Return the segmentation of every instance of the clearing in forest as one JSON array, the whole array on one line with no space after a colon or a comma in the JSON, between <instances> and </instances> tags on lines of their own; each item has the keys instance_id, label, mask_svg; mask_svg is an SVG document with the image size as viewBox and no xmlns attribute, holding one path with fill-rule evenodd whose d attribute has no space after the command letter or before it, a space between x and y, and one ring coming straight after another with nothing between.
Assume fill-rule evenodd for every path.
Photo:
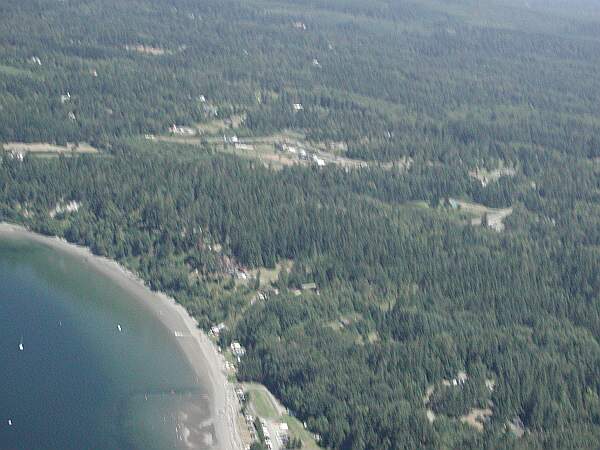
<instances>
[{"instance_id":1,"label":"clearing in forest","mask_svg":"<svg viewBox=\"0 0 600 450\"><path fill-rule=\"evenodd\" d=\"M481 409L483 408L474 408L470 410L469 414L460 417L461 422L466 423L481 432L484 430L484 423L494 414L490 408Z\"/></svg>"},{"instance_id":2,"label":"clearing in forest","mask_svg":"<svg viewBox=\"0 0 600 450\"><path fill-rule=\"evenodd\" d=\"M87 153L87 154L98 153L97 149L86 143L67 143L65 146L48 143L40 142L27 143L23 142L9 142L3 145L4 149L9 152L45 154L65 154L76 153L80 154Z\"/></svg>"},{"instance_id":3,"label":"clearing in forest","mask_svg":"<svg viewBox=\"0 0 600 450\"><path fill-rule=\"evenodd\" d=\"M465 212L471 215L471 225L476 226L482 225L497 231L503 231L505 227L503 221L507 217L513 212L513 208L507 208L499 209L487 207L481 204L449 198L450 206L454 209Z\"/></svg>"},{"instance_id":4,"label":"clearing in forest","mask_svg":"<svg viewBox=\"0 0 600 450\"><path fill-rule=\"evenodd\" d=\"M321 450L315 440L315 436L307 430L299 420L288 413L287 409L277 400L265 386L257 383L243 383L242 387L245 393L249 394L250 405L250 410L254 416L258 416L265 421L270 432L272 441L274 439L279 440L275 437L279 432L281 423L287 424L289 436L301 439L302 443L302 449L309 450ZM280 444L279 448L284 448Z\"/></svg>"}]
</instances>

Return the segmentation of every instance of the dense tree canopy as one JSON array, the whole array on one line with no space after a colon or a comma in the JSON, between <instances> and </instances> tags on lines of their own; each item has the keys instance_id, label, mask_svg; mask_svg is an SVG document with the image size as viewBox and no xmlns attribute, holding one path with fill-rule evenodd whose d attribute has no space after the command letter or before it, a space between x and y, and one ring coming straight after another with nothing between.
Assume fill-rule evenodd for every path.
<instances>
[{"instance_id":1,"label":"dense tree canopy","mask_svg":"<svg viewBox=\"0 0 600 450\"><path fill-rule=\"evenodd\" d=\"M241 363L239 377L264 383L332 449L596 449L600 440L600 163L600 17L594 1L484 1L295 0L203 1L193 0L88 1L6 0L0 6L0 141L92 142L101 154L43 158L0 151L0 218L84 245L133 269L153 288L174 295L205 327L224 320L230 327L221 340L239 339L248 350ZM207 144L190 147L138 139L140 134L165 132L171 123L190 124L245 114L239 132L249 137L300 129L311 142L344 142L344 157L368 161L367 167L268 167L256 160L220 154ZM267 281L239 282L234 274L255 269L276 274ZM463 422L475 410L490 410L480 429ZM498 232L492 225L497 208L511 208ZM63 208L76 201L77 211Z\"/></svg>"}]
</instances>

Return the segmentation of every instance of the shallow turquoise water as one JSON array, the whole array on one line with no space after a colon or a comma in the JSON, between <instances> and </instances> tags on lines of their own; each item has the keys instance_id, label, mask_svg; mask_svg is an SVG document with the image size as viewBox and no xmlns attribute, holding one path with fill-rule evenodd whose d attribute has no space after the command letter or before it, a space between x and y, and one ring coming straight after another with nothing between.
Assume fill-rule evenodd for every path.
<instances>
[{"instance_id":1,"label":"shallow turquoise water","mask_svg":"<svg viewBox=\"0 0 600 450\"><path fill-rule=\"evenodd\" d=\"M0 237L0 449L166 449L181 446L180 416L184 410L187 421L206 420L208 412L203 409L206 397L193 372L169 331L132 295L92 268L83 260L26 239L8 239Z\"/></svg>"}]
</instances>

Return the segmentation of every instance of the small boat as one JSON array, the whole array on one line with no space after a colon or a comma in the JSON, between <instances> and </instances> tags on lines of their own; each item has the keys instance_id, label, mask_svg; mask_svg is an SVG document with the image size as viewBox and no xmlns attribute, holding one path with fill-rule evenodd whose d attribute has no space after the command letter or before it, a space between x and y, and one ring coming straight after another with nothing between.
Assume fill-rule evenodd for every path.
<instances>
[{"instance_id":1,"label":"small boat","mask_svg":"<svg viewBox=\"0 0 600 450\"><path fill-rule=\"evenodd\" d=\"M19 350L22 351L24 350L23 341L23 339L22 336L19 344Z\"/></svg>"},{"instance_id":2,"label":"small boat","mask_svg":"<svg viewBox=\"0 0 600 450\"><path fill-rule=\"evenodd\" d=\"M117 327L119 332L123 331L122 330L122 328L120 324L118 324Z\"/></svg>"},{"instance_id":3,"label":"small boat","mask_svg":"<svg viewBox=\"0 0 600 450\"><path fill-rule=\"evenodd\" d=\"M11 419L8 419L8 425L11 426L13 425L11 424L13 424Z\"/></svg>"}]
</instances>

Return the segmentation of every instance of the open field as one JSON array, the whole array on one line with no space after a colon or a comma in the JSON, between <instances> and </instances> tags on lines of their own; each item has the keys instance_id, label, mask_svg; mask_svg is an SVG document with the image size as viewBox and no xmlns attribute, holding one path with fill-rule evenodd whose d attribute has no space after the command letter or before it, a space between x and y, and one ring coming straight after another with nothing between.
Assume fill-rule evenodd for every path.
<instances>
[{"instance_id":1,"label":"open field","mask_svg":"<svg viewBox=\"0 0 600 450\"><path fill-rule=\"evenodd\" d=\"M213 135L222 132L226 130L236 129L240 127L245 119L245 115L235 115L228 119L216 119L208 122L204 122L198 123L195 126L201 134L208 135Z\"/></svg>"},{"instance_id":2,"label":"open field","mask_svg":"<svg viewBox=\"0 0 600 450\"><path fill-rule=\"evenodd\" d=\"M243 383L243 389L250 394L250 400L254 409L255 414L266 419L276 419L283 414L285 414L286 409L282 407L268 390L265 386L255 383Z\"/></svg>"},{"instance_id":3,"label":"open field","mask_svg":"<svg viewBox=\"0 0 600 450\"><path fill-rule=\"evenodd\" d=\"M139 44L137 45L125 45L125 49L129 51L133 51L144 54L154 56L161 56L165 54L170 52L162 48L149 46Z\"/></svg>"},{"instance_id":4,"label":"open field","mask_svg":"<svg viewBox=\"0 0 600 450\"><path fill-rule=\"evenodd\" d=\"M50 154L68 154L72 153L83 154L89 154L98 153L97 149L86 143L82 143L76 144L72 143L68 143L64 146L57 145L49 143L39 142L28 143L22 142L9 142L2 145L6 151L24 153L30 153L41 154L45 153Z\"/></svg>"}]
</instances>

